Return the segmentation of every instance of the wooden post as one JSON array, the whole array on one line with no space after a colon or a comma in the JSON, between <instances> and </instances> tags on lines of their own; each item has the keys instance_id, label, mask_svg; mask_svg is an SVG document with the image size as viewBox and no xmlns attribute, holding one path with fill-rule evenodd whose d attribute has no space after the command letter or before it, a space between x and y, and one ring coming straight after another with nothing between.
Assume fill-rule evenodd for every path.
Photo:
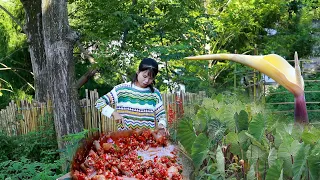
<instances>
[{"instance_id":1,"label":"wooden post","mask_svg":"<svg viewBox=\"0 0 320 180\"><path fill-rule=\"evenodd\" d=\"M86 103L85 110L85 129L86 127L89 131L91 128L91 123L89 111L89 102L88 89L86 89L85 91L86 97L85 105Z\"/></svg>"}]
</instances>

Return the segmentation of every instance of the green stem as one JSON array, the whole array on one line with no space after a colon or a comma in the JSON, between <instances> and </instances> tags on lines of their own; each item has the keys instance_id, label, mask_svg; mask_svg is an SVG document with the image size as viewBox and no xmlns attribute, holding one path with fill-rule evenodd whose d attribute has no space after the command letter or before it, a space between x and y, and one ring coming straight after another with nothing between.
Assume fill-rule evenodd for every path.
<instances>
[{"instance_id":1,"label":"green stem","mask_svg":"<svg viewBox=\"0 0 320 180\"><path fill-rule=\"evenodd\" d=\"M296 96L295 99L295 109L294 113L295 115L295 122L301 124L307 124L309 123L307 111L305 97L303 93L302 95Z\"/></svg>"}]
</instances>

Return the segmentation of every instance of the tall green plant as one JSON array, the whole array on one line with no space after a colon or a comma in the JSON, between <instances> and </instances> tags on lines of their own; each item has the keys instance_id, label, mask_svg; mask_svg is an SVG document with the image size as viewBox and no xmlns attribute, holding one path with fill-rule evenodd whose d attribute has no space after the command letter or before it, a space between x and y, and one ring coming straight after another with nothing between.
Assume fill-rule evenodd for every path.
<instances>
[{"instance_id":1,"label":"tall green plant","mask_svg":"<svg viewBox=\"0 0 320 180\"><path fill-rule=\"evenodd\" d=\"M292 124L281 118L265 111L252 111L248 106L255 107L248 104L241 106L248 108L243 108L240 112L234 112L234 119L236 126L229 123L225 123L224 119L210 119L213 114L217 113L217 110L225 106L229 107L231 105L217 100L222 98L217 95L217 99L205 100L199 107L194 116L186 120L181 121L178 127L178 138L193 159L196 170L195 174L200 179L266 179L270 180L277 179L318 179L320 175L316 169L320 167L320 157L315 155L319 152L320 134L320 130L310 125L304 127ZM221 134L225 135L216 140L216 134ZM198 125L197 121L201 121L202 125ZM186 137L194 137L187 141Z\"/></svg>"}]
</instances>

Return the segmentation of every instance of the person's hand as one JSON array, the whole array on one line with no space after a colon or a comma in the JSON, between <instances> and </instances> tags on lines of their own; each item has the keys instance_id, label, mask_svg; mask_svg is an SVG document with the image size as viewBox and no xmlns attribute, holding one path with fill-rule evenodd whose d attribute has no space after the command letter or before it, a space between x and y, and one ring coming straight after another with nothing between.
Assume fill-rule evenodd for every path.
<instances>
[{"instance_id":1,"label":"person's hand","mask_svg":"<svg viewBox=\"0 0 320 180\"><path fill-rule=\"evenodd\" d=\"M112 114L114 119L117 123L122 123L123 122L123 118L118 112L114 111Z\"/></svg>"}]
</instances>

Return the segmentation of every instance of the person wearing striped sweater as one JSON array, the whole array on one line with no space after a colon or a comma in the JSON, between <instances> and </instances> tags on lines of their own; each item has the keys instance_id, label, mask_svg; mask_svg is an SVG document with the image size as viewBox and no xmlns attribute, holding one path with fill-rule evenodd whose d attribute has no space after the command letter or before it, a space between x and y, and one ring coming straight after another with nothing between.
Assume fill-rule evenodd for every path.
<instances>
[{"instance_id":1,"label":"person wearing striped sweater","mask_svg":"<svg viewBox=\"0 0 320 180\"><path fill-rule=\"evenodd\" d=\"M139 68L135 76L131 82L120 84L116 86L109 92L105 95L99 98L96 102L95 107L100 110L102 114L110 118L112 115L117 122L118 130L139 129L147 128L149 129L153 129L157 128L165 130L167 123L165 111L163 105L162 98L159 90L153 87L155 78L158 72L158 63L154 59L148 58L144 58L140 63ZM114 104L115 110L110 106Z\"/></svg>"}]
</instances>

